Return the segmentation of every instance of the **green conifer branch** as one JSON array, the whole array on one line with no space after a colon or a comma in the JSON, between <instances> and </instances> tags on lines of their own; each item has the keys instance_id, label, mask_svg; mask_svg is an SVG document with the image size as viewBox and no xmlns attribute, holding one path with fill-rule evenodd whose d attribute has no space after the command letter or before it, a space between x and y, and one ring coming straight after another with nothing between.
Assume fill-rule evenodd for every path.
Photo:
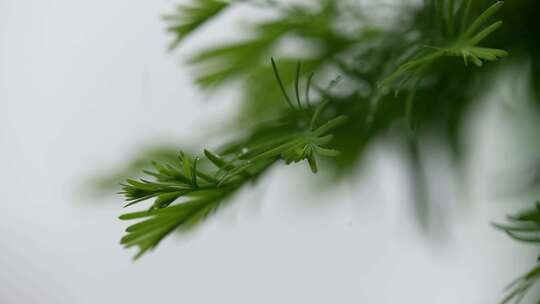
<instances>
[{"instance_id":1,"label":"green conifer branch","mask_svg":"<svg viewBox=\"0 0 540 304\"><path fill-rule=\"evenodd\" d=\"M338 151L328 147L333 138L330 132L347 121L347 116L339 115L320 121L321 113L329 102L322 102L315 108L306 103L304 106L298 98L298 109L289 101L291 115L286 114L278 121L260 126L247 138L231 145L218 154L205 149L203 157L190 157L181 151L176 162L167 164L153 163L154 169L145 171L146 175L152 178L128 179L122 186L122 192L127 202L126 207L153 199L153 203L148 210L125 214L119 217L123 220L143 220L126 228L127 233L120 241L126 247L138 246L139 250L136 258L158 245L163 238L178 228L188 229L200 222L217 209L242 187L256 180L270 167L280 160L287 164L295 163L306 160L313 174L318 172L317 157L333 157L340 155ZM280 78L275 61L271 59L275 69L275 76L279 83ZM300 96L299 86L295 87L295 96ZM288 95L284 88L283 95L288 100ZM307 85L312 84L309 79Z\"/></svg>"},{"instance_id":2,"label":"green conifer branch","mask_svg":"<svg viewBox=\"0 0 540 304\"><path fill-rule=\"evenodd\" d=\"M178 5L175 13L163 16L165 21L170 24L167 30L175 34L176 38L171 44L170 48L175 48L179 43L189 35L228 7L231 3L221 0L192 0L192 3L185 5Z\"/></svg>"},{"instance_id":3,"label":"green conifer branch","mask_svg":"<svg viewBox=\"0 0 540 304\"><path fill-rule=\"evenodd\" d=\"M382 87L387 86L399 79L402 79L401 85L413 77L418 77L431 65L437 60L444 56L462 57L466 66L470 61L480 68L483 64L483 61L494 61L509 54L504 50L476 46L481 42L502 26L502 21L497 21L479 31L478 30L486 21L500 10L504 3L503 1L498 1L487 9L481 14L467 27L460 30L456 37L451 39L446 45L436 46L426 46L427 50L420 55L399 66L396 70L381 81L379 85ZM443 28L451 28L450 33L451 38L454 34L454 27L453 20L467 20L470 3L463 0L461 6L466 8L455 11L453 4L455 0L437 1L435 0L433 5L447 5L448 10L446 21ZM442 20L445 20L444 16L440 16Z\"/></svg>"},{"instance_id":4,"label":"green conifer branch","mask_svg":"<svg viewBox=\"0 0 540 304\"><path fill-rule=\"evenodd\" d=\"M473 0L425 0L423 6L397 27L360 26L353 31L344 31L335 25L346 15L338 0L312 0L312 6L277 4L273 1L247 1L193 0L190 4L178 7L175 13L165 16L169 31L175 35L172 48L235 3L262 3L279 13L273 19L255 22L250 29L250 36L242 41L214 46L200 51L188 62L196 68L196 83L207 89L222 85L233 79L240 79L243 84L245 101L243 109L256 125L248 130L248 135L214 152L207 151L196 157L181 152L172 160L170 150L144 174L148 177L128 180L121 186L127 208L151 200L151 206L142 211L130 212L120 216L121 220L138 222L129 226L121 242L126 247L138 247L137 258L155 247L172 231L190 229L231 200L240 189L258 180L269 168L282 162L286 164L306 161L313 174L319 171L317 158L332 157L337 168L349 168L361 155L364 148L375 138L404 119L407 123L398 133L408 140L420 133L421 127L443 126L454 153L459 154L457 129L465 111L474 101L463 90L480 72L467 66L470 61L478 67L508 55L506 50L486 46L486 40L501 28L503 21L488 22L503 8L503 1L498 1L483 11ZM540 244L540 203L534 208L508 218L508 224L494 224L517 241ZM540 263L509 285L503 303L519 303L540 280ZM328 79L328 68L336 68L356 89L351 92L334 95L328 89L322 89L312 82L314 73ZM280 56L280 67L270 58L283 40L291 37L317 45L316 52L294 56ZM450 64L444 57L461 57L464 62L461 70ZM419 168L422 162L415 149L411 149L411 161ZM317 90L319 101L312 104L310 94ZM303 104L301 100L302 79L306 78ZM388 94L392 91L407 91L404 96ZM144 167L139 159L135 168ZM295 94L286 93L292 87ZM426 83L419 80L430 78Z\"/></svg>"},{"instance_id":5,"label":"green conifer branch","mask_svg":"<svg viewBox=\"0 0 540 304\"><path fill-rule=\"evenodd\" d=\"M148 178L126 180L122 191L128 207L153 199L152 205L147 210L123 214L120 219L140 221L128 227L121 242L127 247L138 246L138 257L155 247L174 230L191 228L234 197L239 189L255 181L271 167L280 162L287 164L306 161L314 174L318 171L317 157L333 157L338 167L351 167L370 141L405 118L407 126L399 130L404 139L419 133L419 127L442 126L455 153L459 153L457 127L466 109L474 102L462 89L481 72L468 67L469 61L478 67L508 55L506 50L486 46L486 40L502 27L502 21L487 22L504 6L500 0L483 11L471 0L425 0L423 6L410 14L412 18L397 27L360 26L355 31L344 31L335 25L345 14L337 0L313 0L313 6L291 5L277 5L272 0L265 3L279 13L277 17L252 24L249 39L203 49L188 62L196 68L196 82L204 88L217 87L233 79L240 79L244 85L245 103L243 108L258 126L247 131L249 135L222 148L216 153L206 150L196 158L181 152L173 162L154 162L152 170L145 171ZM232 2L216 0L193 0L190 5L178 7L177 11L166 18L175 37L173 47L230 6ZM540 209L536 208L509 219L509 225L495 225L516 240L531 243L540 243ZM337 68L357 89L337 96L312 84L314 72L324 77L328 68ZM268 61L283 40L290 36L319 46L313 54L281 57L279 70L274 60ZM540 278L539 265L510 285L504 303L519 302ZM462 68L450 67L445 57L461 57L465 63ZM310 100L310 91L318 91L320 99L313 106ZM301 102L301 79L306 77L304 103ZM421 168L421 160L412 148L411 159ZM388 93L392 91L406 91L405 97ZM428 76L431 81L424 83L420 81ZM289 88L294 88L294 94L287 94ZM289 107L283 112L284 104Z\"/></svg>"},{"instance_id":6,"label":"green conifer branch","mask_svg":"<svg viewBox=\"0 0 540 304\"><path fill-rule=\"evenodd\" d=\"M155 201L147 211L126 214L121 219L144 219L130 227L121 242L128 247L139 246L139 255L156 246L170 232L181 227L189 227L199 222L225 202L239 189L265 172L267 168L281 160L287 164L306 160L314 173L318 171L316 156L333 157L347 168L355 160L369 141L405 117L409 123L403 134L406 138L419 124L412 120L429 124L433 118L426 114L434 115L444 121L458 120L464 107L452 102L457 118L449 119L448 114L438 111L440 107L456 96L456 91L451 88L467 82L473 72L465 70L448 78L444 70L433 65L442 56L459 56L478 65L506 55L506 51L476 46L501 26L501 21L482 28L483 24L501 8L503 2L497 2L469 23L471 0L428 0L418 14L412 14L418 21L411 22L408 27L384 28L365 26L351 32L340 30L334 23L345 13L336 0L317 0L315 7L296 5L287 8L267 2L270 8L274 7L281 14L274 19L258 22L253 26L252 36L246 40L205 49L193 57L190 63L200 68L196 82L207 88L220 85L231 79L240 78L247 84L246 97L250 104L264 107L264 111L250 112L259 126L249 131L250 135L214 153L207 151L198 157L191 157L182 152L174 162L153 164L153 170L145 172L151 179L129 179L123 185L122 193L126 198L127 206L135 205L147 200ZM176 36L176 44L231 5L233 3L216 0L194 0L190 5L180 7L176 13L166 17L171 25L170 29ZM326 90L312 85L322 99L313 107L310 101L313 73L309 75L305 85L305 101L300 101L301 79L309 71L323 74L330 65L337 68L360 88L362 84L370 89L365 93L358 90L340 96L332 96L330 90L336 80ZM274 60L267 65L276 45L285 38L291 36L322 45L315 55L302 58L285 58L280 61L280 69L292 73L295 77L282 77ZM400 79L398 87L409 91L402 107L396 104L395 97L378 88L376 84L388 85ZM270 123L261 124L274 109L281 111L275 100L284 98L289 108ZM417 86L421 73L430 73L437 80L427 87ZM413 105L413 99L431 96L430 104ZM420 28L418 38L411 40L405 35ZM403 86L409 79L415 79L413 87ZM420 17L427 11L436 12L428 18ZM400 66L395 72L388 73L393 66ZM294 94L288 95L287 90L294 87ZM438 47L417 47L428 44ZM297 62L302 59L304 70ZM420 109L427 115L419 116ZM443 83L448 89L440 89Z\"/></svg>"},{"instance_id":7,"label":"green conifer branch","mask_svg":"<svg viewBox=\"0 0 540 304\"><path fill-rule=\"evenodd\" d=\"M498 229L500 229L513 239L518 241L536 245L540 245L540 202L537 202L533 208L520 212L519 214L507 217L508 224L502 224L494 223L493 225ZM540 281L540 255L533 269L532 269L522 276L518 278L508 285L506 289L507 293L506 297L501 301L501 304L512 303L517 304L521 302L527 294L528 291Z\"/></svg>"}]
</instances>

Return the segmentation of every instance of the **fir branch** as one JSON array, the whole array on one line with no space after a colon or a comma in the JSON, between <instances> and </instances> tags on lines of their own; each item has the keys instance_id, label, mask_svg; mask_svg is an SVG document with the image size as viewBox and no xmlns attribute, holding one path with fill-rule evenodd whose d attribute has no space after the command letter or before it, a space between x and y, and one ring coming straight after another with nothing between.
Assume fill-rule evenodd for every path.
<instances>
[{"instance_id":1,"label":"fir branch","mask_svg":"<svg viewBox=\"0 0 540 304\"><path fill-rule=\"evenodd\" d=\"M536 203L535 207L522 212L517 215L507 217L509 224L503 224L493 223L495 227L504 231L513 239L522 242L540 245L540 201ZM521 302L528 292L540 279L540 255L536 266L528 272L515 280L506 288L507 294L505 298L501 302L501 304L512 303L516 304Z\"/></svg>"},{"instance_id":2,"label":"fir branch","mask_svg":"<svg viewBox=\"0 0 540 304\"><path fill-rule=\"evenodd\" d=\"M142 219L142 221L126 228L127 235L122 238L121 243L127 247L137 246L139 250L136 258L158 245L163 238L178 228L189 228L200 222L217 209L232 195L245 185L255 180L279 160L289 164L306 160L313 174L318 172L317 157L333 157L340 155L338 151L326 146L334 139L330 132L344 123L348 117L339 115L318 123L322 111L328 102L321 103L315 108L302 104L298 99L299 109L295 109L291 102L291 109L302 114L283 117L288 127L292 125L303 126L294 131L289 129L286 135L279 131L282 125L268 124L257 128L255 133L239 143L232 145L219 154L204 150L204 158L192 158L181 152L176 162L169 164L153 163L154 170L144 172L153 179L142 178L138 180L130 179L122 185L122 192L127 202L126 207L134 205L150 199L154 199L152 206L146 211L125 214L119 218L125 220ZM300 96L298 86L294 95ZM307 116L312 123L303 122ZM288 96L284 89L283 96ZM279 74L276 67L276 78Z\"/></svg>"},{"instance_id":3,"label":"fir branch","mask_svg":"<svg viewBox=\"0 0 540 304\"><path fill-rule=\"evenodd\" d=\"M481 14L467 27L459 32L457 37L446 45L436 46L425 46L428 50L423 52L415 58L401 65L392 73L386 77L379 83L379 87L384 87L389 85L399 79L401 79L400 86L412 78L420 77L423 72L436 61L444 56L459 57L463 58L465 65L470 61L480 68L483 64L483 61L494 61L500 58L509 55L505 50L476 46L502 26L502 21L497 21L479 31L480 27L491 17L499 11L503 4L503 1L498 1L487 9ZM462 0L461 9L454 11L453 6L454 0L438 1L434 0L432 5L436 6L440 3L444 4L446 3L449 10L447 16L452 16L452 18L441 15L442 20L446 20L445 28L450 28L453 35L453 19L463 20L462 22L467 19L470 5L467 0ZM439 8L437 8L438 14L443 14Z\"/></svg>"},{"instance_id":4,"label":"fir branch","mask_svg":"<svg viewBox=\"0 0 540 304\"><path fill-rule=\"evenodd\" d=\"M272 55L275 47L287 37L293 36L308 41L321 41L335 49L326 51L336 52L348 46L353 41L336 32L332 25L337 13L335 2L318 0L313 1L318 9L314 10L310 7L296 6L286 9L276 5L272 7L279 15L273 19L256 22L247 27L249 38L236 42L221 44L201 50L188 61L196 67L196 82L204 88L216 87L240 76L251 75L262 69L266 70L268 60ZM300 59L313 71L322 63L320 59L325 58L326 61L332 55L324 51L319 58L312 58L306 57ZM297 60L293 60L293 65L296 66ZM272 75L271 71L266 75Z\"/></svg>"},{"instance_id":5,"label":"fir branch","mask_svg":"<svg viewBox=\"0 0 540 304\"><path fill-rule=\"evenodd\" d=\"M171 44L170 48L175 48L181 41L208 21L217 15L229 6L229 2L221 0L192 0L191 4L187 5L178 5L175 13L166 15L164 16L164 20L170 24L167 30L175 34L176 38Z\"/></svg>"},{"instance_id":6,"label":"fir branch","mask_svg":"<svg viewBox=\"0 0 540 304\"><path fill-rule=\"evenodd\" d=\"M255 24L253 37L244 41L204 50L194 57L190 63L205 66L197 81L205 87L221 84L237 75L248 75L253 71L259 71L265 77L262 95L252 96L259 103L266 98L273 101L274 97L269 91L279 91L288 103L289 110L273 123L263 125L251 131L251 135L230 145L218 153L205 152L200 159L181 154L174 164L154 164L154 170L146 173L154 179L129 180L122 186L128 207L153 198L154 202L144 218L160 217L166 209L185 204L194 212L181 212L182 217L170 222L172 229L185 226L185 222L196 223L191 218L202 219L225 201L238 189L264 172L266 168L281 160L288 164L306 159L313 173L318 171L316 156L338 156L338 150L326 147L333 138L328 133L347 119L339 113L347 113L355 116L354 128L341 132L338 144L348 149L345 159L353 159L367 142L398 119L400 111L376 91L364 99L355 92L343 98L346 102L341 105L333 104L335 112L330 118L321 114L330 101L320 102L316 108L310 105L309 98L312 76L307 81L304 105L300 102L300 89L299 80L303 75L300 65L296 65L295 76L286 80L279 75L275 61L270 66L259 63L285 35L293 34L305 40L318 40L324 47L319 56L304 63L305 67L315 71L329 63L340 62L339 58L356 45L362 45L365 49L356 55L370 64L366 67L355 69L343 64L337 66L355 75L355 80L365 82L373 88L381 73L380 67L393 56L393 51L399 46L407 43L400 32L396 32L366 28L354 39L342 34L333 27L333 21L340 16L335 1L321 1L317 10L299 6L289 10L282 10L280 18ZM464 27L459 37L452 41L467 41L466 46L471 47L465 57L488 59L501 55L475 46L497 28L499 23L477 32L484 21L496 11L496 7L489 9L474 21L468 28ZM200 1L200 7L186 10L192 16L186 19L184 13L179 14L180 25L192 24L186 27L178 27L178 37L182 38L225 8L214 5L216 1ZM457 55L458 48L437 49L430 54L412 59L399 72L409 78L443 55ZM138 245L141 254L157 245L171 230L152 225L155 229L143 234L144 241L131 237L122 242L127 246ZM446 13L440 13L454 29L458 19L462 23L467 19L470 3L461 3L458 9L448 6ZM405 114L412 120L412 98L417 95L414 89L409 95ZM380 100L375 107L365 106L367 101L376 98ZM318 90L321 96L334 102L326 90ZM296 60L286 60L279 65L293 66ZM286 94L289 87L294 87L294 95ZM289 96L296 96L296 108ZM268 77L273 70L275 79ZM269 112L273 107L267 108L263 112ZM460 46L461 55L465 48ZM270 80L274 86L269 87Z\"/></svg>"},{"instance_id":7,"label":"fir branch","mask_svg":"<svg viewBox=\"0 0 540 304\"><path fill-rule=\"evenodd\" d=\"M248 136L231 143L216 153L206 150L199 158L182 154L172 163L155 163L153 171L146 171L149 178L127 180L122 189L129 206L153 199L153 205L147 210L123 215L121 220L140 220L129 227L122 243L127 247L138 246L138 257L155 247L172 231L191 228L230 201L238 190L256 180L278 162L290 163L306 161L312 172L318 172L317 158L321 156L335 157L336 167L350 169L361 156L364 148L376 137L392 127L401 126L400 121L404 113L409 123L405 131L399 134L407 138L413 126L412 120L448 130L448 141L455 143L457 125L472 99L456 88L465 87L475 74L474 70L452 70L453 74L448 76L447 70L433 64L445 56L458 56L477 65L506 55L505 51L479 46L502 24L498 22L482 27L501 6L500 1L469 23L469 18L476 10L471 7L471 0L426 0L420 12L437 11L429 19L435 32L419 26L420 15L411 14L413 21L409 24L400 24L399 28L379 28L368 25L349 35L334 26L343 16L334 0L319 0L314 7L295 6L294 9L280 10L274 19L255 23L248 39L234 43L228 43L203 50L192 57L190 63L196 67L196 80L203 88L211 88L237 78L243 81L246 102L242 110L250 110L250 118L258 123L258 127L247 130ZM340 69L355 88L352 92L341 92L338 97L325 90L317 90L321 99L312 106L310 102L311 74L306 84L304 104L300 103L300 89L299 80L307 70L323 74L327 67ZM314 52L280 60L280 70L295 73L293 78L278 76L277 64L268 64L268 60L283 39L291 36L312 44ZM181 13L169 21L176 22L177 43L223 9L196 11L185 20ZM397 89L410 80L414 87L407 87L406 107L396 104L395 99L377 88L378 82L387 87L398 82ZM267 123L259 123L281 109L277 104L283 105L283 98L287 99L288 111L281 113L277 119ZM416 86L423 73L434 75L435 80L424 86ZM409 34L420 32L419 38L409 39ZM296 64L298 59L303 59L303 70ZM413 99L423 100L413 107ZM286 93L289 88L294 88L294 94ZM352 117L347 122L343 114ZM330 107L331 111L324 112L325 107ZM296 107L290 95L296 99Z\"/></svg>"}]
</instances>

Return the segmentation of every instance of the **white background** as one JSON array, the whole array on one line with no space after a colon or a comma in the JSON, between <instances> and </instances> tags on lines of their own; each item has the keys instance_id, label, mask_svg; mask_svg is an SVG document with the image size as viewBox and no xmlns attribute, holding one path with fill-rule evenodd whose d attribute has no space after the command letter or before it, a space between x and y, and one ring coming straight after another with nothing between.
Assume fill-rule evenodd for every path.
<instances>
[{"instance_id":1,"label":"white background","mask_svg":"<svg viewBox=\"0 0 540 304\"><path fill-rule=\"evenodd\" d=\"M325 192L315 192L313 187L325 181L322 177L313 178L314 183L307 183L304 165L275 169L253 189L246 190L231 206L210 219L193 235L167 238L158 249L134 263L131 258L135 252L122 249L118 242L125 225L115 218L122 212L120 197L95 198L84 195L84 180L105 168L125 161L142 147L156 141L190 140L212 134L215 124L206 129L206 122L233 114L235 103L219 96L205 96L194 87L181 59L198 43L232 34L239 28L221 25L206 31L178 53L166 53L169 38L159 17L173 8L172 1L95 0L89 1L45 0L0 0L0 237L0 303L312 303L496 303L505 284L534 262L533 250L529 256L516 256L525 246L514 243L488 225L491 220L500 218L508 206L492 198L489 177L493 167L512 152L493 143L502 133L493 129L499 108L486 108L489 114L482 124L474 124L474 135L484 138L475 145L488 148L471 148L473 169L468 169L469 192L435 207L440 213L434 224L436 232L423 232L415 225L410 206L410 197L399 153L391 152L392 144L382 143L370 150L369 164L355 176ZM437 191L451 192L452 187L441 183ZM227 19L244 18L241 12L232 13Z\"/></svg>"}]
</instances>

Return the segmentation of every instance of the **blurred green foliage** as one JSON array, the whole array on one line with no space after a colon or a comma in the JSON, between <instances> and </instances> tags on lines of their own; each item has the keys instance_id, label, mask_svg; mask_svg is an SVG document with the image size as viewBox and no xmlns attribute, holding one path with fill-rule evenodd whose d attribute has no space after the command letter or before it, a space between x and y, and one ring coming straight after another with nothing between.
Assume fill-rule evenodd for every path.
<instances>
[{"instance_id":1,"label":"blurred green foliage","mask_svg":"<svg viewBox=\"0 0 540 304\"><path fill-rule=\"evenodd\" d=\"M137 245L142 253L154 247L169 233L179 227L191 227L232 196L236 190L249 181L255 180L280 159L288 163L306 159L313 171L317 171L312 153L332 155L324 168L343 178L361 161L369 144L391 133L403 146L412 172L419 208L426 208L426 183L422 173L424 161L419 143L435 133L448 149L456 168L460 168L463 157L463 122L487 87L494 71L506 61L530 62L531 80L536 105L540 99L540 1L530 0L495 1L481 0L438 0L404 1L386 7L382 4L348 0L274 1L249 1L192 0L165 17L169 31L174 34L173 48L204 25L237 6L254 6L273 13L271 17L255 21L244 27L245 38L239 41L223 43L197 51L187 62L195 71L195 81L202 89L211 91L223 86L235 87L243 92L240 111L233 119L238 139L212 153L199 158L173 153L174 149L166 148L151 155L142 155L141 159L151 158L158 161L149 173L155 180L127 180L123 192L130 203L156 199L150 210L123 215L122 219L145 218L131 227L122 242L128 246ZM536 280L538 270L534 270L521 280L505 301L519 301ZM309 120L316 116L324 125L344 116L348 116L331 127L331 134L308 135L315 130ZM536 234L537 226L521 225L522 221L538 223L524 216L510 219L516 226L499 226L515 237L514 232L529 228ZM147 169L149 162L137 159L129 168L111 179L133 174L133 169ZM278 70L270 57L277 57ZM332 80L341 75L341 83Z\"/></svg>"}]
</instances>

